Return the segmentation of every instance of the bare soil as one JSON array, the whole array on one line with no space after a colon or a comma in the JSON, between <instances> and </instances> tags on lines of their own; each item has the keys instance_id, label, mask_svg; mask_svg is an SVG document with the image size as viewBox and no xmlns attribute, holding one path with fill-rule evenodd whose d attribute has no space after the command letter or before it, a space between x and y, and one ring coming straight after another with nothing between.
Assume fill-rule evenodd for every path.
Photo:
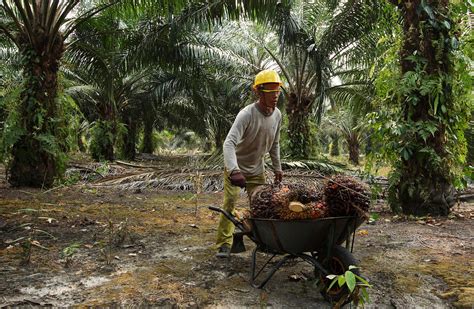
<instances>
[{"instance_id":1,"label":"bare soil","mask_svg":"<svg viewBox=\"0 0 474 309\"><path fill-rule=\"evenodd\" d=\"M317 290L312 267L303 262L293 261L278 271L263 290L253 288L249 283L251 254L254 244L246 239L247 251L223 260L215 258L214 242L218 216L206 208L210 205L220 206L223 194L219 192L198 195L197 204L193 194L151 190L126 191L84 184L61 187L48 191L25 188L10 188L2 177L0 184L0 306L122 306L211 307L305 307L331 308ZM359 261L361 272L373 286L369 291L371 302L368 308L406 308L410 307L433 308L474 308L473 204L462 204L455 207L453 215L448 218L400 218L392 215L382 203L372 209L381 216L372 224L363 224L357 231L353 254ZM246 199L243 195L239 207L245 207Z\"/></svg>"}]
</instances>

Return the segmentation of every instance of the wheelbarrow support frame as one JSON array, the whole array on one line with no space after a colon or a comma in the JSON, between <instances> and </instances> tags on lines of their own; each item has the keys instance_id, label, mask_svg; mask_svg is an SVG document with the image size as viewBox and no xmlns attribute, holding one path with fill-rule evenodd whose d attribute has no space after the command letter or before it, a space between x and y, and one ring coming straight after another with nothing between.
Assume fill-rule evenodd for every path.
<instances>
[{"instance_id":1,"label":"wheelbarrow support frame","mask_svg":"<svg viewBox=\"0 0 474 309\"><path fill-rule=\"evenodd\" d=\"M263 288L266 284L281 267L288 261L293 259L300 258L314 267L321 274L325 277L331 273L317 260L321 256L317 256L322 253L322 250L313 252L310 255L306 253L286 253L279 243L280 251L274 251L265 247L265 246L258 242L256 242L257 246L252 252L251 271L251 285L257 288ZM336 222L332 221L330 226L326 241L327 245L323 261L322 259L324 265L332 255L333 248L336 244L335 234ZM277 255L283 255L280 261L273 266L269 268L268 272L261 282L257 282L258 277L260 276L266 267ZM270 253L272 256L257 270L257 253ZM353 231L346 239L346 248L349 248L349 241L352 235L352 241L351 252L352 252L355 235L356 224L356 220L354 220L353 227ZM276 232L272 229L275 234Z\"/></svg>"}]
</instances>

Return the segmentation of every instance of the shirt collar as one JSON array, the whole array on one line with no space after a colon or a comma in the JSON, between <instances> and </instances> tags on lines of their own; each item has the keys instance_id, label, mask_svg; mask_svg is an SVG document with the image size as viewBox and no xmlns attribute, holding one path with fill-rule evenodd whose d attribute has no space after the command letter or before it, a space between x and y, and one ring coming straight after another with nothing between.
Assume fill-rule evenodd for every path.
<instances>
[{"instance_id":1,"label":"shirt collar","mask_svg":"<svg viewBox=\"0 0 474 309\"><path fill-rule=\"evenodd\" d=\"M256 103L255 103L257 110L266 117L268 117L272 115L276 108L275 106L275 108L271 113L267 113L263 110L261 108L258 102Z\"/></svg>"}]
</instances>

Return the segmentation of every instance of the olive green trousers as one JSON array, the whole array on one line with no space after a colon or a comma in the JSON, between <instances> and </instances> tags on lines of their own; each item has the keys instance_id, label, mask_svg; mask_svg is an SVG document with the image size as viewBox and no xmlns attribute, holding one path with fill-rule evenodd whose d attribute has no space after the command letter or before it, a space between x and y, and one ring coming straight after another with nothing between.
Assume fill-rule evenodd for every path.
<instances>
[{"instance_id":1,"label":"olive green trousers","mask_svg":"<svg viewBox=\"0 0 474 309\"><path fill-rule=\"evenodd\" d=\"M235 214L235 206L239 198L241 188L236 186L232 185L229 178L229 173L224 169L224 192L223 209L232 214ZM235 227L234 224L223 215L221 213L219 224L217 230L217 236L216 247L218 248L225 244L232 246L233 235ZM265 175L263 172L262 174L253 176L245 176L246 180L246 189L249 199L249 201L254 190L260 185L265 184Z\"/></svg>"}]
</instances>

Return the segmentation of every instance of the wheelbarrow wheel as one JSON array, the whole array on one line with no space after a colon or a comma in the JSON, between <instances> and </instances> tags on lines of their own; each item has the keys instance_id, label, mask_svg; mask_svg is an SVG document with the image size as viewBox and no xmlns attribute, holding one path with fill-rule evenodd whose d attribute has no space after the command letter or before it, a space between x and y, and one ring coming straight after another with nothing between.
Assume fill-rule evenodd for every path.
<instances>
[{"instance_id":1,"label":"wheelbarrow wheel","mask_svg":"<svg viewBox=\"0 0 474 309\"><path fill-rule=\"evenodd\" d=\"M332 256L322 265L325 267L329 274L339 275L344 274L346 270L348 270L350 265L357 266L357 262L353 255L348 250L338 244L332 250ZM328 288L332 281L325 277L318 271L321 285L321 294L326 300L332 303L336 303L343 299L345 299L341 305L342 306L352 301L351 297L347 297L350 293L346 285L340 288L336 282L328 292ZM350 270L356 275L361 276L358 268ZM325 254L319 258L321 263L325 256Z\"/></svg>"}]
</instances>

